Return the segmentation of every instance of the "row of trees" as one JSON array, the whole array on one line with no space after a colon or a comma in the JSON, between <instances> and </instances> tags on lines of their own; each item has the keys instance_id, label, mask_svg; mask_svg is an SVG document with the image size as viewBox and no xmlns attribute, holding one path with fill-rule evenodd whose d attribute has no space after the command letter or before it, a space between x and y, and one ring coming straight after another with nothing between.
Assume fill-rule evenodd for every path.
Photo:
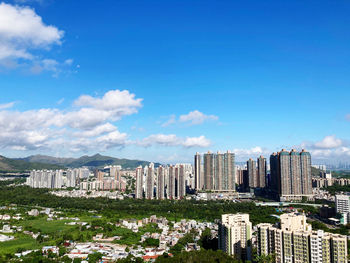
<instances>
[{"instance_id":1,"label":"row of trees","mask_svg":"<svg viewBox=\"0 0 350 263\"><path fill-rule=\"evenodd\" d=\"M270 215L276 213L275 209L270 207L258 207L252 202L238 203L234 203L230 201L205 201L183 200L137 200L129 198L122 200L113 200L105 198L80 198L58 197L50 194L48 189L36 189L25 186L10 187L0 185L0 202L4 204L35 205L54 208L63 208L87 211L90 210L95 210L107 217L112 218L143 218L155 214L159 216L163 216L176 221L183 218L199 220L213 221L220 218L222 214L241 212L250 214L251 221L255 224L263 222L274 223L278 220Z\"/></svg>"}]
</instances>

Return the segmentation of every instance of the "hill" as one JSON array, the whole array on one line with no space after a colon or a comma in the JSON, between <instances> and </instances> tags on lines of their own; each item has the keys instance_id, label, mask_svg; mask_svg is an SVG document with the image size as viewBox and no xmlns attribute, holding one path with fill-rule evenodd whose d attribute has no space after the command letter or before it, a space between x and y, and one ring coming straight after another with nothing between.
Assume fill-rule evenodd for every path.
<instances>
[{"instance_id":1,"label":"hill","mask_svg":"<svg viewBox=\"0 0 350 263\"><path fill-rule=\"evenodd\" d=\"M128 169L133 169L141 165L144 166L149 164L151 162L139 160L121 159L108 156L104 156L100 154L97 154L92 156L83 156L79 158L59 158L43 155L35 155L24 158L17 159L29 163L39 163L44 164L57 165L62 166L68 168L76 168L84 166L92 168L102 168L108 165L121 165L125 169L130 168ZM160 165L159 163L154 164L156 167Z\"/></svg>"},{"instance_id":2,"label":"hill","mask_svg":"<svg viewBox=\"0 0 350 263\"><path fill-rule=\"evenodd\" d=\"M62 169L63 167L59 165L53 164L42 163L34 162L27 162L23 160L20 160L8 158L5 157L0 155L0 172L22 172L35 169Z\"/></svg>"}]
</instances>

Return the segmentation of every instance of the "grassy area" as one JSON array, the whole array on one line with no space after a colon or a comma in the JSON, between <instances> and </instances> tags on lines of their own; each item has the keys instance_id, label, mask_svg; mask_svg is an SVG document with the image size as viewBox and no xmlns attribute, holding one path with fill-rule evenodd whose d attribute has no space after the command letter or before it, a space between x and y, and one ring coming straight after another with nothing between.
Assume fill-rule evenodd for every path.
<instances>
[{"instance_id":1,"label":"grassy area","mask_svg":"<svg viewBox=\"0 0 350 263\"><path fill-rule=\"evenodd\" d=\"M14 253L18 251L18 249L31 250L38 249L42 247L42 244L41 244L34 239L28 235L22 234L14 234L15 238L14 240L4 242L0 242L0 254L5 254L10 253L10 254Z\"/></svg>"},{"instance_id":2,"label":"grassy area","mask_svg":"<svg viewBox=\"0 0 350 263\"><path fill-rule=\"evenodd\" d=\"M24 228L25 229L29 227L40 230L41 233L50 235L56 232L66 231L67 230L74 229L75 226L68 225L65 223L72 222L71 220L61 220L47 221L47 217L43 217L37 219L25 221L20 223Z\"/></svg>"}]
</instances>

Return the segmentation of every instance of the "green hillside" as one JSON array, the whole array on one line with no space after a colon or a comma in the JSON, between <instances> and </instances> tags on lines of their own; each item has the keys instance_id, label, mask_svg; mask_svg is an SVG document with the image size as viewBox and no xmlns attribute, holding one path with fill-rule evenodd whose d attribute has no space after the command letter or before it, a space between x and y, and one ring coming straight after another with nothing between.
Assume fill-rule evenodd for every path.
<instances>
[{"instance_id":1,"label":"green hillside","mask_svg":"<svg viewBox=\"0 0 350 263\"><path fill-rule=\"evenodd\" d=\"M34 162L27 162L23 160L19 160L15 159L7 158L3 156L0 156L0 172L22 172L31 170L36 169L61 169L64 167L60 165L47 164Z\"/></svg>"},{"instance_id":2,"label":"green hillside","mask_svg":"<svg viewBox=\"0 0 350 263\"><path fill-rule=\"evenodd\" d=\"M42 155L36 155L30 156L25 158L17 159L17 161L21 161L27 163L32 163L32 164L36 163L45 164L56 165L68 168L76 168L80 167L85 166L92 168L102 168L108 165L121 165L125 169L129 168L134 169L140 165L144 166L149 164L151 162L139 160L121 159L108 156L104 156L100 154L97 154L92 156L83 156L79 158L60 158ZM154 164L156 167L160 165L159 163Z\"/></svg>"}]
</instances>

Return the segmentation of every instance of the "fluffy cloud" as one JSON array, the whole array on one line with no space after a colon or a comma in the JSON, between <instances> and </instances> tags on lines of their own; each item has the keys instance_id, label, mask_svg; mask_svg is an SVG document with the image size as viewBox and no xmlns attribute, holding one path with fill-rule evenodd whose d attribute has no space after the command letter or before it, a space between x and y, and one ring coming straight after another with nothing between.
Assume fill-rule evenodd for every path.
<instances>
[{"instance_id":1,"label":"fluffy cloud","mask_svg":"<svg viewBox=\"0 0 350 263\"><path fill-rule=\"evenodd\" d=\"M56 27L51 25L46 25L40 16L36 14L35 10L29 7L0 3L0 66L10 69L16 68L20 65L33 74L38 74L44 71L48 71L53 72L53 76L58 76L62 71L66 71L68 67L72 65L73 61L72 59L67 59L61 63L53 59L42 58L42 52L49 51L53 45L61 45L64 32Z\"/></svg>"},{"instance_id":2,"label":"fluffy cloud","mask_svg":"<svg viewBox=\"0 0 350 263\"><path fill-rule=\"evenodd\" d=\"M154 145L171 146L182 146L187 148L196 147L206 147L210 146L211 142L204 136L194 137L189 137L183 138L179 137L174 134L155 134L149 136L138 142L137 143L138 145L147 147L150 146Z\"/></svg>"},{"instance_id":3,"label":"fluffy cloud","mask_svg":"<svg viewBox=\"0 0 350 263\"><path fill-rule=\"evenodd\" d=\"M119 146L126 144L127 134L119 132L117 127L110 123L110 121L120 120L123 116L136 113L141 106L142 108L141 99L135 98L135 95L127 91L112 90L106 93L102 98L87 96L80 97L74 104L79 106L70 111L66 111L53 108L23 111L7 110L14 105L12 103L0 105L0 144L2 148L29 150L62 146L77 151L91 148L102 149ZM82 103L81 98L89 98L89 102ZM102 105L93 102L105 103L108 105Z\"/></svg>"},{"instance_id":4,"label":"fluffy cloud","mask_svg":"<svg viewBox=\"0 0 350 263\"><path fill-rule=\"evenodd\" d=\"M12 108L14 106L15 102L9 102L11 103L0 104L0 110L9 109L7 108Z\"/></svg>"},{"instance_id":5,"label":"fluffy cloud","mask_svg":"<svg viewBox=\"0 0 350 263\"><path fill-rule=\"evenodd\" d=\"M336 136L334 135L329 135L331 136L326 136L320 141L313 144L314 148L326 149L330 149L337 148L343 145L343 141L340 139L336 138Z\"/></svg>"},{"instance_id":6,"label":"fluffy cloud","mask_svg":"<svg viewBox=\"0 0 350 263\"><path fill-rule=\"evenodd\" d=\"M348 159L350 156L350 150L349 143L345 140L338 138L334 135L327 135L329 136L325 136L322 140L315 142L303 142L300 147L300 148L304 148L309 149L314 159L332 159L336 158L337 160L341 160Z\"/></svg>"},{"instance_id":7,"label":"fluffy cloud","mask_svg":"<svg viewBox=\"0 0 350 263\"><path fill-rule=\"evenodd\" d=\"M160 126L164 127L168 126L177 122L185 123L189 123L191 125L198 125L203 123L206 121L214 121L218 120L218 117L214 115L207 115L197 110L195 110L188 113L189 114L180 115L179 119L177 121L175 115L171 115L169 119L164 123Z\"/></svg>"},{"instance_id":8,"label":"fluffy cloud","mask_svg":"<svg viewBox=\"0 0 350 263\"><path fill-rule=\"evenodd\" d=\"M128 145L135 145L145 147L154 145L169 146L180 146L185 148L198 147L208 147L211 143L205 136L193 137L179 137L174 134L157 134L151 135L139 141L130 140L128 134L119 131L117 127L113 123L125 116L137 113L142 106L142 99L137 97L133 94L126 90L113 90L106 92L102 97L86 95L83 95L73 102L73 107L68 110L62 110L54 108L20 111L10 109L14 103L0 104L0 147L3 148L17 150L55 149L59 148L65 151L79 152L92 150L96 151L100 151L115 147L122 147Z\"/></svg>"},{"instance_id":9,"label":"fluffy cloud","mask_svg":"<svg viewBox=\"0 0 350 263\"><path fill-rule=\"evenodd\" d=\"M203 113L197 110L190 112L189 113L185 115L181 115L179 119L180 122L189 122L193 125L201 124L206 121L209 120L218 120L218 117L214 115L206 115Z\"/></svg>"},{"instance_id":10,"label":"fluffy cloud","mask_svg":"<svg viewBox=\"0 0 350 263\"><path fill-rule=\"evenodd\" d=\"M244 161L249 158L255 158L261 155L267 156L271 154L271 151L267 149L265 149L259 146L257 146L249 149L245 149L237 148L232 150L233 154L234 152L238 158L242 161Z\"/></svg>"},{"instance_id":11,"label":"fluffy cloud","mask_svg":"<svg viewBox=\"0 0 350 263\"><path fill-rule=\"evenodd\" d=\"M0 7L0 59L10 58L19 59L33 59L33 55L30 50L41 49L49 49L53 44L60 45L64 32L53 26L47 25L44 24L41 17L36 14L34 10L28 7L15 6L1 2Z\"/></svg>"}]
</instances>

